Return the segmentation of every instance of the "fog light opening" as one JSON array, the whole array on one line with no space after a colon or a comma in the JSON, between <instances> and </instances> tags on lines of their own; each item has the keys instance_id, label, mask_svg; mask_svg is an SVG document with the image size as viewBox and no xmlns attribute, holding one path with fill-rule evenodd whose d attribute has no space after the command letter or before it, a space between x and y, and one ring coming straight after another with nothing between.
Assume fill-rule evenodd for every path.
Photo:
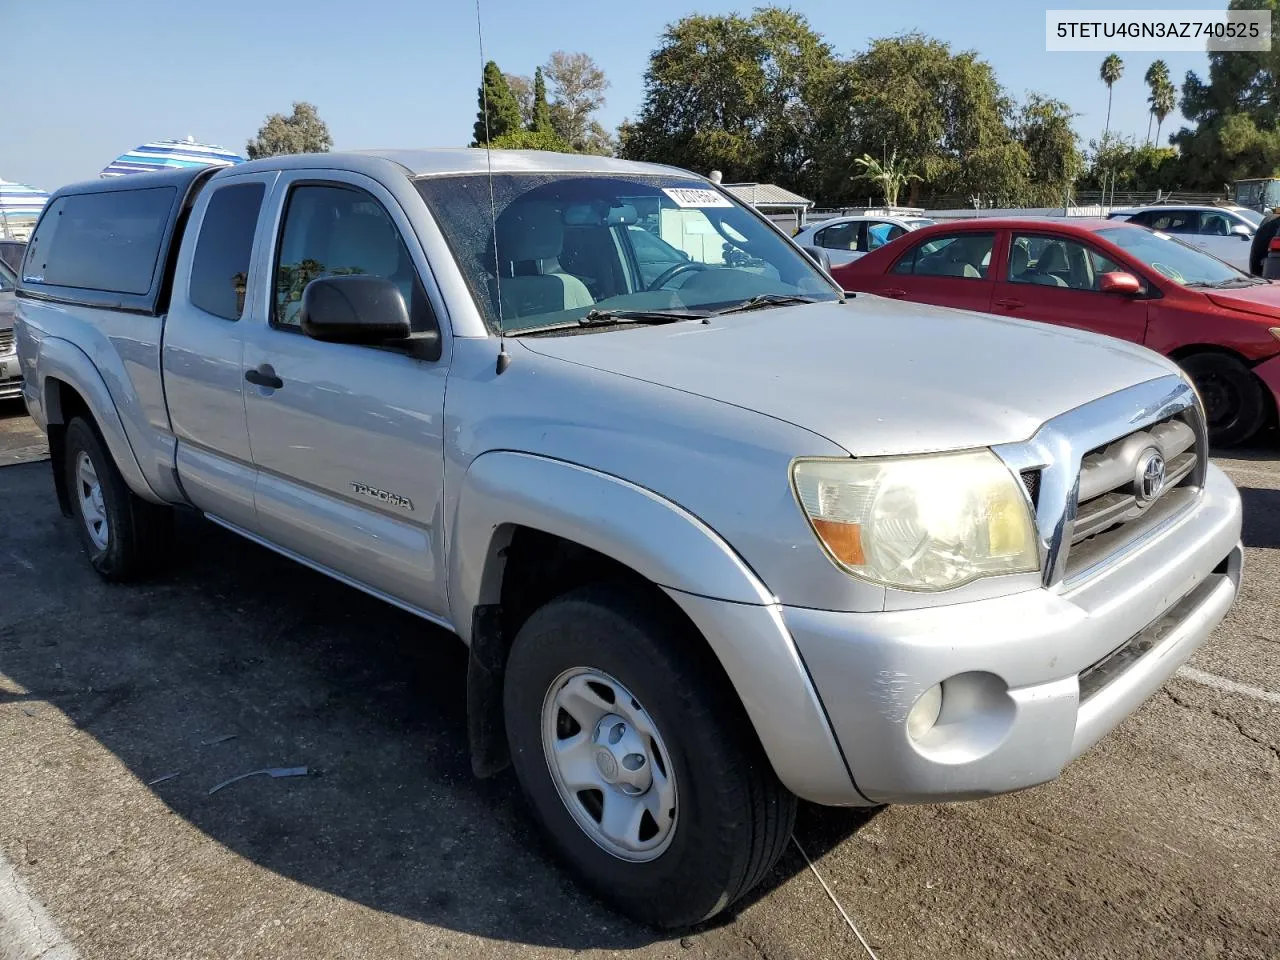
<instances>
[{"instance_id":1,"label":"fog light opening","mask_svg":"<svg viewBox=\"0 0 1280 960\"><path fill-rule=\"evenodd\" d=\"M909 737L918 741L932 730L938 719L942 708L943 696L942 684L935 684L921 695L908 713L906 724Z\"/></svg>"}]
</instances>

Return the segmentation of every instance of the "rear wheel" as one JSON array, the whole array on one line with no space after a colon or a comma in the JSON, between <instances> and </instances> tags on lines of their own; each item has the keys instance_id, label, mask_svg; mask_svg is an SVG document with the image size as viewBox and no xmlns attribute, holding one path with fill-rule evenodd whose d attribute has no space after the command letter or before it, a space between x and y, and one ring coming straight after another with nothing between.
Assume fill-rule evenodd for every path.
<instances>
[{"instance_id":1,"label":"rear wheel","mask_svg":"<svg viewBox=\"0 0 1280 960\"><path fill-rule=\"evenodd\" d=\"M570 592L536 611L518 632L506 671L505 718L515 772L554 848L600 897L640 921L664 927L683 927L713 916L758 883L782 852L795 818L795 799L777 780L726 678L694 652L701 641L677 613L644 591L625 585L597 585Z\"/></svg>"},{"instance_id":2,"label":"rear wheel","mask_svg":"<svg viewBox=\"0 0 1280 960\"><path fill-rule=\"evenodd\" d=\"M1213 445L1227 447L1242 444L1251 438L1263 424L1267 409L1263 386L1248 367L1239 359L1228 354L1200 353L1183 358L1181 365L1193 381L1204 403L1209 437Z\"/></svg>"},{"instance_id":3,"label":"rear wheel","mask_svg":"<svg viewBox=\"0 0 1280 960\"><path fill-rule=\"evenodd\" d=\"M173 528L172 510L143 501L129 490L97 431L91 423L77 416L67 425L64 446L64 467L66 484L81 540L95 570L107 580L130 580L151 572L167 555Z\"/></svg>"}]
</instances>

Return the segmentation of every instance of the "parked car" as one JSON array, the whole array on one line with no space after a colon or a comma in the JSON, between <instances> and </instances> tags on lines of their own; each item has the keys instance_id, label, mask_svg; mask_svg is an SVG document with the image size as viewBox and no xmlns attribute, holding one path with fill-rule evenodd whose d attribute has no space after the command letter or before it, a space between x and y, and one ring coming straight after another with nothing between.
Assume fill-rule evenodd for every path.
<instances>
[{"instance_id":1,"label":"parked car","mask_svg":"<svg viewBox=\"0 0 1280 960\"><path fill-rule=\"evenodd\" d=\"M993 218L930 226L834 272L837 280L848 290L1022 318L1090 330L1142 344L1177 361L1195 382L1206 406L1211 440L1225 446L1247 442L1275 411L1280 389L1280 286L1250 276L1163 233L1112 220L1076 219Z\"/></svg>"},{"instance_id":2,"label":"parked car","mask_svg":"<svg viewBox=\"0 0 1280 960\"><path fill-rule=\"evenodd\" d=\"M1250 245L1262 218L1261 214L1243 207L1193 206L1176 206L1159 205L1111 212L1108 219L1119 219L1169 234L1218 258L1246 273L1250 272L1249 259Z\"/></svg>"},{"instance_id":3,"label":"parked car","mask_svg":"<svg viewBox=\"0 0 1280 960\"><path fill-rule=\"evenodd\" d=\"M455 632L469 645L468 724L474 769L488 775L510 764L553 847L600 896L649 923L680 927L715 915L767 874L789 839L797 799L851 806L977 798L1049 781L1151 695L1223 618L1239 589L1241 510L1236 488L1209 460L1199 398L1175 364L1149 351L1086 333L1019 324L843 293L776 227L705 178L669 167L591 156L509 151L443 150L285 156L210 169L96 180L57 191L35 229L19 289L18 339L28 410L48 435L55 491L94 568L106 579L133 579L162 564L175 506L191 507L228 529ZM640 207L685 260L649 281L636 269L633 211Z\"/></svg>"},{"instance_id":4,"label":"parked car","mask_svg":"<svg viewBox=\"0 0 1280 960\"><path fill-rule=\"evenodd\" d=\"M4 261L0 259L0 401L21 397L22 379L16 353L14 329L16 274Z\"/></svg>"},{"instance_id":5,"label":"parked car","mask_svg":"<svg viewBox=\"0 0 1280 960\"><path fill-rule=\"evenodd\" d=\"M805 227L793 238L800 247L816 247L824 251L833 267L851 262L908 232L935 223L931 219L922 217L846 216L822 221Z\"/></svg>"},{"instance_id":6,"label":"parked car","mask_svg":"<svg viewBox=\"0 0 1280 960\"><path fill-rule=\"evenodd\" d=\"M26 241L4 239L0 239L0 261L9 267L14 273L18 273L26 245Z\"/></svg>"}]
</instances>

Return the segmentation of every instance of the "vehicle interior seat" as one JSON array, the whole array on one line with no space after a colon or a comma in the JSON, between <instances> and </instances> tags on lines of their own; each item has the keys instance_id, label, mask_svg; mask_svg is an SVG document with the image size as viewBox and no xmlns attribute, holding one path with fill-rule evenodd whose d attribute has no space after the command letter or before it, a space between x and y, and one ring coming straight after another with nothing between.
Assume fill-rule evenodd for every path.
<instances>
[{"instance_id":1,"label":"vehicle interior seat","mask_svg":"<svg viewBox=\"0 0 1280 960\"><path fill-rule=\"evenodd\" d=\"M497 221L496 238L498 265L501 283L496 275L491 286L495 302L500 292L503 317L515 317L548 313L593 305L595 301L587 287L578 277L563 271L559 263L564 251L564 221L558 209L547 201L527 201L510 206Z\"/></svg>"},{"instance_id":2,"label":"vehicle interior seat","mask_svg":"<svg viewBox=\"0 0 1280 960\"><path fill-rule=\"evenodd\" d=\"M1067 287L1069 283L1059 274L1069 274L1070 269L1065 249L1060 242L1055 241L1046 245L1041 252L1033 270L1029 271L1026 277L1029 282L1050 286Z\"/></svg>"},{"instance_id":3,"label":"vehicle interior seat","mask_svg":"<svg viewBox=\"0 0 1280 960\"><path fill-rule=\"evenodd\" d=\"M1228 236L1230 232L1229 226L1225 217L1220 215L1208 215L1204 220L1202 233L1214 236Z\"/></svg>"},{"instance_id":4,"label":"vehicle interior seat","mask_svg":"<svg viewBox=\"0 0 1280 960\"><path fill-rule=\"evenodd\" d=\"M1027 248L1021 242L1015 242L1011 248L1009 266L1009 278L1014 281L1021 282L1028 282L1030 278L1026 277L1029 266L1029 254Z\"/></svg>"}]
</instances>

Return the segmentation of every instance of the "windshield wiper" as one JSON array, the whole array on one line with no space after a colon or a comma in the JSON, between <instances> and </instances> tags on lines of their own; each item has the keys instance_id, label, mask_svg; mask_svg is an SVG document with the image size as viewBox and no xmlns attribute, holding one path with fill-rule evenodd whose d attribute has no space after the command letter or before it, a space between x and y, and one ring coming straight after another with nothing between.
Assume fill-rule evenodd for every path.
<instances>
[{"instance_id":1,"label":"windshield wiper","mask_svg":"<svg viewBox=\"0 0 1280 960\"><path fill-rule=\"evenodd\" d=\"M763 294L715 311L714 315L718 316L777 306L813 303L818 302L815 298L798 295Z\"/></svg>"},{"instance_id":2,"label":"windshield wiper","mask_svg":"<svg viewBox=\"0 0 1280 960\"><path fill-rule=\"evenodd\" d=\"M650 323L654 324L705 319L711 315L704 311L697 312L683 311L616 309L593 309L577 320L577 325L590 327L612 325L622 323Z\"/></svg>"},{"instance_id":3,"label":"windshield wiper","mask_svg":"<svg viewBox=\"0 0 1280 960\"><path fill-rule=\"evenodd\" d=\"M605 327L627 324L662 324L676 322L708 319L712 314L705 312L671 311L661 310L593 309L578 319L509 331L509 336L534 335L571 329Z\"/></svg>"}]
</instances>

